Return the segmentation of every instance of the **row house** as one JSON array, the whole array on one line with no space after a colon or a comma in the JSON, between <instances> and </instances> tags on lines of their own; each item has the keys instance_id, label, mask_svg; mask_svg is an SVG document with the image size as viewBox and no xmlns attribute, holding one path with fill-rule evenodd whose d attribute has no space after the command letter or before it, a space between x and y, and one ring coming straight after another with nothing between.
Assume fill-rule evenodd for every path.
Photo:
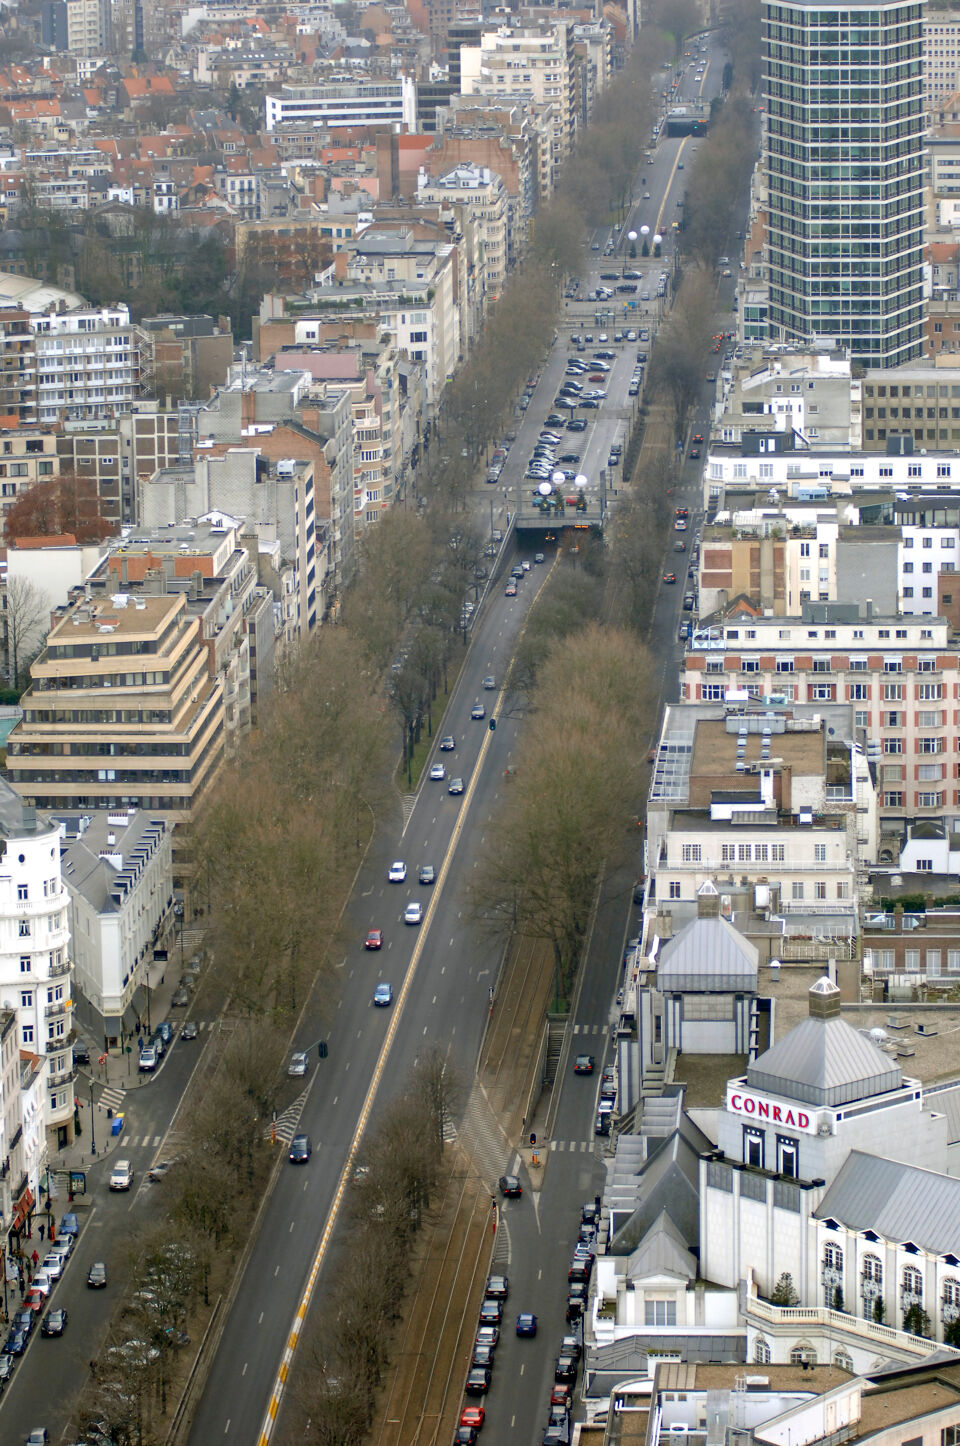
<instances>
[{"instance_id":1,"label":"row house","mask_svg":"<svg viewBox=\"0 0 960 1446\"><path fill-rule=\"evenodd\" d=\"M680 697L691 702L722 701L732 695L758 700L821 705L844 702L853 706L855 727L866 734L868 754L879 775L881 816L886 825L901 828L911 817L960 817L960 656L945 618L875 618L869 599L859 617L843 606L807 605L800 617L734 617L693 633L682 667Z\"/></svg>"}]
</instances>

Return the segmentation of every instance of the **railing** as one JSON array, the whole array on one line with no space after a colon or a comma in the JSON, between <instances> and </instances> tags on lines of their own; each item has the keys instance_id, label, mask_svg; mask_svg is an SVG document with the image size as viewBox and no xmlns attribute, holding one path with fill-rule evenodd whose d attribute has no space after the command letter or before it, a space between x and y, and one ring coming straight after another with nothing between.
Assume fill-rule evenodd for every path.
<instances>
[{"instance_id":1,"label":"railing","mask_svg":"<svg viewBox=\"0 0 960 1446\"><path fill-rule=\"evenodd\" d=\"M65 1014L70 1006L70 1000L60 1000L44 1006L44 1018L51 1018L61 1014Z\"/></svg>"},{"instance_id":2,"label":"railing","mask_svg":"<svg viewBox=\"0 0 960 1446\"><path fill-rule=\"evenodd\" d=\"M823 1307L778 1307L756 1296L747 1296L745 1308L747 1314L763 1320L773 1327L819 1326L832 1327L893 1344L921 1355L927 1355L936 1350L953 1350L949 1347L924 1337L919 1337L865 1318Z\"/></svg>"}]
</instances>

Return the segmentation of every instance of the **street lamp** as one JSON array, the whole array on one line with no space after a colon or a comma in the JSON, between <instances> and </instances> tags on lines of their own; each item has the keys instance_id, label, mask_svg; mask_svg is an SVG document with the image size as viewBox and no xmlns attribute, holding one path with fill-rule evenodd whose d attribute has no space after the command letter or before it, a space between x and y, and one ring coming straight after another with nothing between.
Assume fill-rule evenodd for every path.
<instances>
[{"instance_id":1,"label":"street lamp","mask_svg":"<svg viewBox=\"0 0 960 1446\"><path fill-rule=\"evenodd\" d=\"M630 244L629 253L632 260L636 255L636 248L637 234L636 230L630 230L628 233L627 238Z\"/></svg>"},{"instance_id":2,"label":"street lamp","mask_svg":"<svg viewBox=\"0 0 960 1446\"><path fill-rule=\"evenodd\" d=\"M91 1137L91 1153L96 1156L95 1133L94 1106L93 1089L93 1082L92 1077L89 1081L90 1117Z\"/></svg>"},{"instance_id":3,"label":"street lamp","mask_svg":"<svg viewBox=\"0 0 960 1446\"><path fill-rule=\"evenodd\" d=\"M649 254L648 238L650 234L650 227L644 223L640 229L640 234L642 238L642 254Z\"/></svg>"}]
</instances>

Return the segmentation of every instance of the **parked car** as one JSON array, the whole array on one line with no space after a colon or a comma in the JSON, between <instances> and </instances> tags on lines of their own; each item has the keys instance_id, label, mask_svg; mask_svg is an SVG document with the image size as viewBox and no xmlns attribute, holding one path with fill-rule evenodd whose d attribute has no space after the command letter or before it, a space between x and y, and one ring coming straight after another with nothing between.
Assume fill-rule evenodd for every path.
<instances>
[{"instance_id":1,"label":"parked car","mask_svg":"<svg viewBox=\"0 0 960 1446\"><path fill-rule=\"evenodd\" d=\"M505 1300L509 1292L509 1282L507 1276L500 1274L489 1275L486 1287L485 1296L492 1299Z\"/></svg>"},{"instance_id":2,"label":"parked car","mask_svg":"<svg viewBox=\"0 0 960 1446\"><path fill-rule=\"evenodd\" d=\"M156 1069L157 1061L157 1056L156 1049L151 1045L146 1045L140 1050L138 1062L138 1068L140 1072L152 1072Z\"/></svg>"},{"instance_id":3,"label":"parked car","mask_svg":"<svg viewBox=\"0 0 960 1446\"><path fill-rule=\"evenodd\" d=\"M484 1395L491 1385L491 1374L490 1369L474 1367L468 1371L464 1387L466 1394L471 1395Z\"/></svg>"}]
</instances>

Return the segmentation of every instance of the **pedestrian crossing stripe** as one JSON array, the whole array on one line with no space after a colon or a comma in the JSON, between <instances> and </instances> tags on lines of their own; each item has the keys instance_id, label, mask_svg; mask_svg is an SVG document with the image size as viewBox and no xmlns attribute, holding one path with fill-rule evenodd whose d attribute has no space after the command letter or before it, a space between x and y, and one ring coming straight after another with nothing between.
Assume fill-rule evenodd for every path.
<instances>
[{"instance_id":1,"label":"pedestrian crossing stripe","mask_svg":"<svg viewBox=\"0 0 960 1446\"><path fill-rule=\"evenodd\" d=\"M551 1140L549 1148L553 1152L561 1152L566 1151L572 1153L578 1152L585 1153L593 1149L593 1142L589 1140L583 1141L579 1141Z\"/></svg>"},{"instance_id":2,"label":"pedestrian crossing stripe","mask_svg":"<svg viewBox=\"0 0 960 1446\"><path fill-rule=\"evenodd\" d=\"M101 1091L97 1103L100 1105L115 1109L121 1105L125 1097L125 1092L122 1088L104 1087Z\"/></svg>"},{"instance_id":3,"label":"pedestrian crossing stripe","mask_svg":"<svg viewBox=\"0 0 960 1446\"><path fill-rule=\"evenodd\" d=\"M572 1031L574 1035L599 1035L605 1032L604 1024L575 1024Z\"/></svg>"}]
</instances>

